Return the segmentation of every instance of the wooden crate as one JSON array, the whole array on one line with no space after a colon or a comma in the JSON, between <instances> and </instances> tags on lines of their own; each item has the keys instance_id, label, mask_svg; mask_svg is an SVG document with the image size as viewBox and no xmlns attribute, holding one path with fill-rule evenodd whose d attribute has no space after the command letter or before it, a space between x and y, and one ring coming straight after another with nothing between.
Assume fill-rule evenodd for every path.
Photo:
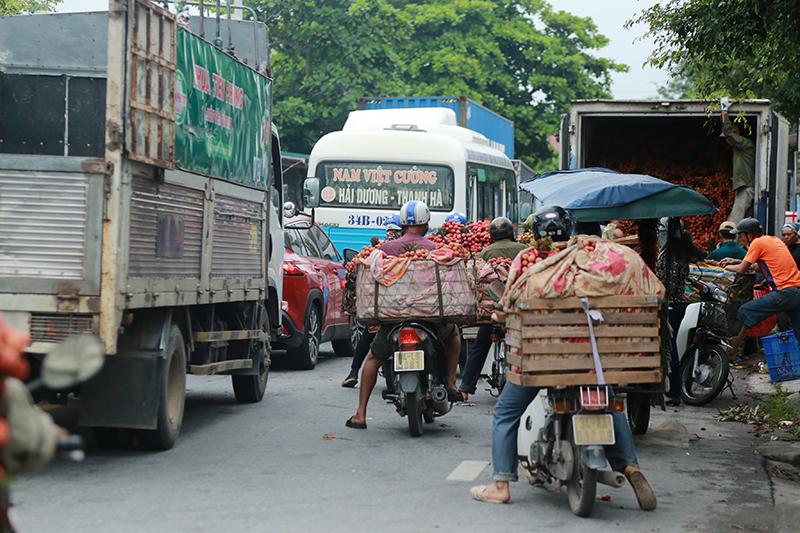
<instances>
[{"instance_id":1,"label":"wooden crate","mask_svg":"<svg viewBox=\"0 0 800 533\"><path fill-rule=\"evenodd\" d=\"M522 386L555 387L597 384L587 319L578 298L561 299L537 299L517 302L517 310L506 317L506 335L508 371L508 381ZM662 364L659 333L659 299L652 297L630 296L608 296L589 299L589 308L599 310L603 316L603 323L593 326L606 383L612 385L627 385L643 383L660 383L662 379Z\"/></svg>"}]
</instances>

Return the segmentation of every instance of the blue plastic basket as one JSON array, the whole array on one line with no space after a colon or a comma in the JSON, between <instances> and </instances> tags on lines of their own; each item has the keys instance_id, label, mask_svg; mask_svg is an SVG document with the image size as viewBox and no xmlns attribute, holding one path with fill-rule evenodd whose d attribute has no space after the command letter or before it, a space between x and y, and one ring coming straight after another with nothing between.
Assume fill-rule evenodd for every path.
<instances>
[{"instance_id":1,"label":"blue plastic basket","mask_svg":"<svg viewBox=\"0 0 800 533\"><path fill-rule=\"evenodd\" d=\"M771 381L776 382L800 379L800 350L793 331L788 331L761 338L765 353Z\"/></svg>"}]
</instances>

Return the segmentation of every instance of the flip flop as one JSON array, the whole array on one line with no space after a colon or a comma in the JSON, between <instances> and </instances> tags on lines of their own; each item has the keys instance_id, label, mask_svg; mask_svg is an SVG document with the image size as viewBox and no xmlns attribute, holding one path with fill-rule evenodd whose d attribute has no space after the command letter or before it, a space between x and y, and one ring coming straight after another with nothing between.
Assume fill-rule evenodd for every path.
<instances>
[{"instance_id":1,"label":"flip flop","mask_svg":"<svg viewBox=\"0 0 800 533\"><path fill-rule=\"evenodd\" d=\"M471 488L470 491L471 496L474 500L487 503L498 504L504 504L509 503L501 500L496 500L490 499L486 497L485 492L488 487L485 485L480 485Z\"/></svg>"},{"instance_id":2,"label":"flip flop","mask_svg":"<svg viewBox=\"0 0 800 533\"><path fill-rule=\"evenodd\" d=\"M345 425L350 428L357 429L366 429L367 427L366 423L357 423L353 422L352 417L347 420L347 421Z\"/></svg>"}]
</instances>

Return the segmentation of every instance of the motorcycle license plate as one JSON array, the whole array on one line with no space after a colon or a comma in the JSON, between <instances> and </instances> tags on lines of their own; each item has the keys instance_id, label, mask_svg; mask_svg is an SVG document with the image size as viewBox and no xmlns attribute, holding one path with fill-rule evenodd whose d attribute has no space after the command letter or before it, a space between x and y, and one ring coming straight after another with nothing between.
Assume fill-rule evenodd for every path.
<instances>
[{"instance_id":1,"label":"motorcycle license plate","mask_svg":"<svg viewBox=\"0 0 800 533\"><path fill-rule=\"evenodd\" d=\"M420 350L413 351L398 351L394 353L394 368L395 372L412 371L417 371L424 370L424 351Z\"/></svg>"},{"instance_id":2,"label":"motorcycle license plate","mask_svg":"<svg viewBox=\"0 0 800 533\"><path fill-rule=\"evenodd\" d=\"M574 415L572 420L573 424L574 439L575 445L611 445L615 443L615 436L612 415L607 414L601 415Z\"/></svg>"}]
</instances>

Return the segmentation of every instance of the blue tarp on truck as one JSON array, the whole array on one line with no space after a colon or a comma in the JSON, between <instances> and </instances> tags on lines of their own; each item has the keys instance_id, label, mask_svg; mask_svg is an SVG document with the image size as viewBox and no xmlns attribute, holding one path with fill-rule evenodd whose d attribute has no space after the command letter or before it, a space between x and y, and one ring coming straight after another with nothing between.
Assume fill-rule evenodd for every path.
<instances>
[{"instance_id":1,"label":"blue tarp on truck","mask_svg":"<svg viewBox=\"0 0 800 533\"><path fill-rule=\"evenodd\" d=\"M464 96L436 96L432 97L364 97L359 99L358 109L383 109L441 107L451 109L455 112L458 125L480 133L492 141L495 147L506 154L509 159L514 159L514 125L512 121L496 113Z\"/></svg>"}]
</instances>

